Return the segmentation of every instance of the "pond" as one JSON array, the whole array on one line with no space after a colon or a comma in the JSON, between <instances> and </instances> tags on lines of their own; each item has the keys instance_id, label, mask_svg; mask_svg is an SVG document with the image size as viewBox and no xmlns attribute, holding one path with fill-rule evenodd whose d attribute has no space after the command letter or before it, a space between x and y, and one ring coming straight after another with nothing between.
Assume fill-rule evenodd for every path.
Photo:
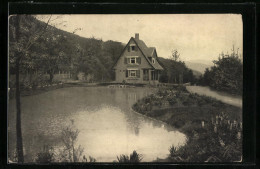
<instances>
[{"instance_id":1,"label":"pond","mask_svg":"<svg viewBox=\"0 0 260 169\"><path fill-rule=\"evenodd\" d=\"M186 136L182 133L164 123L141 115L135 112L131 109L132 105L139 99L154 92L156 89L148 88L118 88L96 87L72 87L68 88L62 88L37 95L22 97L22 128L25 162L33 162L35 155L43 149L44 145L57 146L61 144L60 136L63 129L73 120L75 127L80 131L78 137L77 144L84 148L83 155L95 157L98 162L113 162L121 154L130 154L134 150L143 155L143 162L149 162L161 158L166 158L169 153L169 148L171 145L180 146L185 144ZM9 156L13 156L16 144L15 129L16 114L15 104L15 100L10 100L8 108L8 152Z\"/></svg>"}]
</instances>

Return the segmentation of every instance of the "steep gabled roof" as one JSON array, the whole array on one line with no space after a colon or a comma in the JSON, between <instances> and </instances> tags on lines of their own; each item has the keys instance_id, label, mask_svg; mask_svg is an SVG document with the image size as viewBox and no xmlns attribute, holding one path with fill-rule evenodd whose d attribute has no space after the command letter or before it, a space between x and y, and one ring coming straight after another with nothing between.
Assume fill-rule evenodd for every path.
<instances>
[{"instance_id":1,"label":"steep gabled roof","mask_svg":"<svg viewBox=\"0 0 260 169\"><path fill-rule=\"evenodd\" d=\"M152 64L150 60L149 61L148 57L152 57L152 56L155 51L156 55L157 56L156 48L154 47L147 47L145 43L141 40L139 39L133 38L136 43L141 50L145 56L147 60L154 69L155 69L163 70L163 68L158 61L158 60L156 57L157 62L154 63L156 64Z\"/></svg>"},{"instance_id":2,"label":"steep gabled roof","mask_svg":"<svg viewBox=\"0 0 260 169\"><path fill-rule=\"evenodd\" d=\"M154 48L156 47L147 47L145 43L142 40L131 37L131 38L125 47L115 63L113 67L114 68L117 63L119 59L122 55L126 48L129 44L132 39L137 45L137 46L140 50L146 59L149 64L150 65L155 69L163 70L163 68L158 61L158 60L156 57L157 62L154 63L156 64L152 64L150 60L149 61L148 57L152 57L153 53L155 52L157 57L156 49Z\"/></svg>"}]
</instances>

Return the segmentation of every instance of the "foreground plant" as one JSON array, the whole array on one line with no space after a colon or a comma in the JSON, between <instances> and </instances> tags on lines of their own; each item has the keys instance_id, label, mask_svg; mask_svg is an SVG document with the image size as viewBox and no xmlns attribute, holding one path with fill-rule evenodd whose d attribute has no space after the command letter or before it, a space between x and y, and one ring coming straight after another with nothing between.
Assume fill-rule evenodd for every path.
<instances>
[{"instance_id":1,"label":"foreground plant","mask_svg":"<svg viewBox=\"0 0 260 169\"><path fill-rule=\"evenodd\" d=\"M47 145L46 144L43 148L42 152L40 152L37 154L36 161L38 163L51 163L55 161L54 155L54 151L52 147L50 147Z\"/></svg>"},{"instance_id":2,"label":"foreground plant","mask_svg":"<svg viewBox=\"0 0 260 169\"><path fill-rule=\"evenodd\" d=\"M140 163L142 160L142 155L137 153L134 149L133 153L130 154L130 157L127 155L122 154L118 157L117 155L117 159L119 163Z\"/></svg>"},{"instance_id":3,"label":"foreground plant","mask_svg":"<svg viewBox=\"0 0 260 169\"><path fill-rule=\"evenodd\" d=\"M76 144L79 132L79 130L75 128L73 119L72 121L71 119L71 124L66 127L62 130L61 137L62 146L59 148L54 149L53 147L48 146L44 146L43 151L39 152L37 155L35 162L40 163L65 162L96 162L95 158L91 156L89 156L89 161L88 158L84 155L83 154L84 150L81 146Z\"/></svg>"},{"instance_id":4,"label":"foreground plant","mask_svg":"<svg viewBox=\"0 0 260 169\"><path fill-rule=\"evenodd\" d=\"M170 154L169 157L170 161L177 162L228 162L241 161L242 155L242 135L241 137L242 129L242 122L238 122L234 119L233 121L229 120L227 114L221 113L214 118L212 118L211 124L205 124L203 120L200 128L196 129L191 132L189 139L185 145L181 147L176 147L172 146L169 150Z\"/></svg>"}]
</instances>

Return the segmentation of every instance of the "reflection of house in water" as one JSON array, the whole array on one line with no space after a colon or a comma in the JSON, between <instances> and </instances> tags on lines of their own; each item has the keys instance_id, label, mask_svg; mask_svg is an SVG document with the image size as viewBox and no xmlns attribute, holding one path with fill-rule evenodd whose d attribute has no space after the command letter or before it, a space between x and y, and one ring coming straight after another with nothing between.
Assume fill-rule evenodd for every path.
<instances>
[{"instance_id":1,"label":"reflection of house in water","mask_svg":"<svg viewBox=\"0 0 260 169\"><path fill-rule=\"evenodd\" d=\"M142 119L141 117L136 115L137 114L128 113L127 112L125 116L126 118L127 124L127 128L137 136L139 135L140 129L142 127L140 127Z\"/></svg>"},{"instance_id":2,"label":"reflection of house in water","mask_svg":"<svg viewBox=\"0 0 260 169\"><path fill-rule=\"evenodd\" d=\"M137 101L137 96L135 92L129 92L128 95L128 100L135 101Z\"/></svg>"}]
</instances>

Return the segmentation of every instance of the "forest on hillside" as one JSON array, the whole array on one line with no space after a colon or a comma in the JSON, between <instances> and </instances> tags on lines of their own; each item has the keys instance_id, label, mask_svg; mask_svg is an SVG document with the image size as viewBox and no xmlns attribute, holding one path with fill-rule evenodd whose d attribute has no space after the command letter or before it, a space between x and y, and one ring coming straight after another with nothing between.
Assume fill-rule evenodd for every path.
<instances>
[{"instance_id":1,"label":"forest on hillside","mask_svg":"<svg viewBox=\"0 0 260 169\"><path fill-rule=\"evenodd\" d=\"M49 82L52 83L54 74L60 72L70 72L73 78L77 79L78 72L83 72L86 74L91 74L93 78L92 81L109 81L113 79L114 74L112 71L112 67L117 58L118 58L124 47L122 43L113 41L103 41L102 39L90 38L84 38L69 32L64 31L43 22L30 15L21 15L20 26L18 30L14 17L10 17L9 36L9 70L10 74L15 74L18 55L23 55L21 60L19 62L20 64L19 69L22 74L35 74L37 71L38 79L42 79L40 76L46 73L49 75ZM17 32L19 32L19 42L16 41Z\"/></svg>"}]
</instances>

